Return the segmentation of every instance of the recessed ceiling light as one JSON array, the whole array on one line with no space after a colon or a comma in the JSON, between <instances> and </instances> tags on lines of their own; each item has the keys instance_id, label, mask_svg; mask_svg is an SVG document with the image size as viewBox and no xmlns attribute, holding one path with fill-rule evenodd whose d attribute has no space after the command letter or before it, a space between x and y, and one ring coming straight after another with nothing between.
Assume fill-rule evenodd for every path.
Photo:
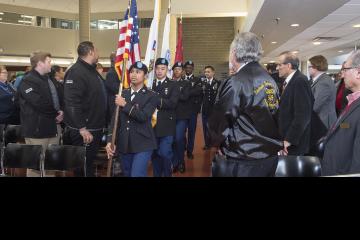
<instances>
[{"instance_id":1,"label":"recessed ceiling light","mask_svg":"<svg viewBox=\"0 0 360 240\"><path fill-rule=\"evenodd\" d=\"M360 24L355 24L357 25L353 25L354 28L360 28Z\"/></svg>"},{"instance_id":2,"label":"recessed ceiling light","mask_svg":"<svg viewBox=\"0 0 360 240\"><path fill-rule=\"evenodd\" d=\"M321 45L323 43L321 42L313 42L314 45Z\"/></svg>"},{"instance_id":3,"label":"recessed ceiling light","mask_svg":"<svg viewBox=\"0 0 360 240\"><path fill-rule=\"evenodd\" d=\"M275 41L271 42L271 44L278 44L276 43L278 42Z\"/></svg>"},{"instance_id":4,"label":"recessed ceiling light","mask_svg":"<svg viewBox=\"0 0 360 240\"><path fill-rule=\"evenodd\" d=\"M289 26L294 27L299 27L301 25L299 24L292 24Z\"/></svg>"}]
</instances>

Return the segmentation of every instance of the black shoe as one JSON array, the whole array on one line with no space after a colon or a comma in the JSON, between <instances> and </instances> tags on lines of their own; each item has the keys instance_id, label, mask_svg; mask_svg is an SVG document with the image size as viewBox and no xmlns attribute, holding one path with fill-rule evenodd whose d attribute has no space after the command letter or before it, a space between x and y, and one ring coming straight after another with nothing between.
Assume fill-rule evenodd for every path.
<instances>
[{"instance_id":1,"label":"black shoe","mask_svg":"<svg viewBox=\"0 0 360 240\"><path fill-rule=\"evenodd\" d=\"M205 151L210 149L210 147L206 146L205 147L204 145L203 150L205 150Z\"/></svg>"},{"instance_id":2,"label":"black shoe","mask_svg":"<svg viewBox=\"0 0 360 240\"><path fill-rule=\"evenodd\" d=\"M179 171L179 167L177 166L173 168L172 171L173 173L177 173Z\"/></svg>"},{"instance_id":3,"label":"black shoe","mask_svg":"<svg viewBox=\"0 0 360 240\"><path fill-rule=\"evenodd\" d=\"M191 153L187 153L187 156L189 160L193 160L194 158L193 154Z\"/></svg>"},{"instance_id":4,"label":"black shoe","mask_svg":"<svg viewBox=\"0 0 360 240\"><path fill-rule=\"evenodd\" d=\"M185 164L183 163L179 165L179 169L178 167L180 173L185 173L186 169L185 168Z\"/></svg>"}]
</instances>

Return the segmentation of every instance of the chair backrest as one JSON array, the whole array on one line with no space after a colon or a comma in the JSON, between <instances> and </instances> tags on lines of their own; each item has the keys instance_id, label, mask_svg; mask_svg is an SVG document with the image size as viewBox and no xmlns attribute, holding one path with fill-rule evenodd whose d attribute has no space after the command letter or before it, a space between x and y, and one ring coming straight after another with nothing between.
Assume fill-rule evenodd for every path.
<instances>
[{"instance_id":1,"label":"chair backrest","mask_svg":"<svg viewBox=\"0 0 360 240\"><path fill-rule=\"evenodd\" d=\"M321 167L320 160L318 157L306 156L279 156L277 169L276 170L275 177L320 177L321 175Z\"/></svg>"},{"instance_id":2,"label":"chair backrest","mask_svg":"<svg viewBox=\"0 0 360 240\"><path fill-rule=\"evenodd\" d=\"M5 126L4 124L0 124L0 143L3 143L3 138L4 134L3 133Z\"/></svg>"},{"instance_id":3,"label":"chair backrest","mask_svg":"<svg viewBox=\"0 0 360 240\"><path fill-rule=\"evenodd\" d=\"M24 142L24 138L22 137L21 130L21 126L19 125L7 125L5 129L4 136L4 138L5 146L10 143L13 143Z\"/></svg>"},{"instance_id":4,"label":"chair backrest","mask_svg":"<svg viewBox=\"0 0 360 240\"><path fill-rule=\"evenodd\" d=\"M19 144L9 143L6 147L4 152L3 163L3 167L8 168L25 168L39 170L41 169L42 150L42 146L40 145L31 145Z\"/></svg>"},{"instance_id":5,"label":"chair backrest","mask_svg":"<svg viewBox=\"0 0 360 240\"><path fill-rule=\"evenodd\" d=\"M46 151L44 163L44 170L55 170L62 171L71 170L79 168L84 168L86 163L86 152L85 147L76 146L62 145L49 145Z\"/></svg>"}]
</instances>

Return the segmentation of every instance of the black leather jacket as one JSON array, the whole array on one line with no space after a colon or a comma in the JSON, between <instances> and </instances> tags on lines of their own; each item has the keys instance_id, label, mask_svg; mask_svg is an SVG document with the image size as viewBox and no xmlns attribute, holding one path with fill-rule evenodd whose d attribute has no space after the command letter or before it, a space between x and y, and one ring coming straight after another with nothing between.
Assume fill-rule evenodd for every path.
<instances>
[{"instance_id":1,"label":"black leather jacket","mask_svg":"<svg viewBox=\"0 0 360 240\"><path fill-rule=\"evenodd\" d=\"M283 148L283 144L280 140L276 118L276 114L279 107L279 92L276 83L266 71L256 62L251 62L245 66L237 73L222 83L219 89L213 112L209 120L209 139L212 145L220 148L226 157L234 159L247 160L263 159L278 155L277 152Z\"/></svg>"}]
</instances>

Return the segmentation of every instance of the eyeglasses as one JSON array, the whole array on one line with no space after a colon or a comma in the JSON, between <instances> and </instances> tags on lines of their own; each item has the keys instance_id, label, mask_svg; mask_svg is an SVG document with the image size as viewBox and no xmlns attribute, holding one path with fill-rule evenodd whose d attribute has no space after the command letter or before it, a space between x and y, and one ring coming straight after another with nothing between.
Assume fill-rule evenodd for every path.
<instances>
[{"instance_id":1,"label":"eyeglasses","mask_svg":"<svg viewBox=\"0 0 360 240\"><path fill-rule=\"evenodd\" d=\"M359 67L344 67L340 70L343 72L346 72L348 70L355 69Z\"/></svg>"}]
</instances>

